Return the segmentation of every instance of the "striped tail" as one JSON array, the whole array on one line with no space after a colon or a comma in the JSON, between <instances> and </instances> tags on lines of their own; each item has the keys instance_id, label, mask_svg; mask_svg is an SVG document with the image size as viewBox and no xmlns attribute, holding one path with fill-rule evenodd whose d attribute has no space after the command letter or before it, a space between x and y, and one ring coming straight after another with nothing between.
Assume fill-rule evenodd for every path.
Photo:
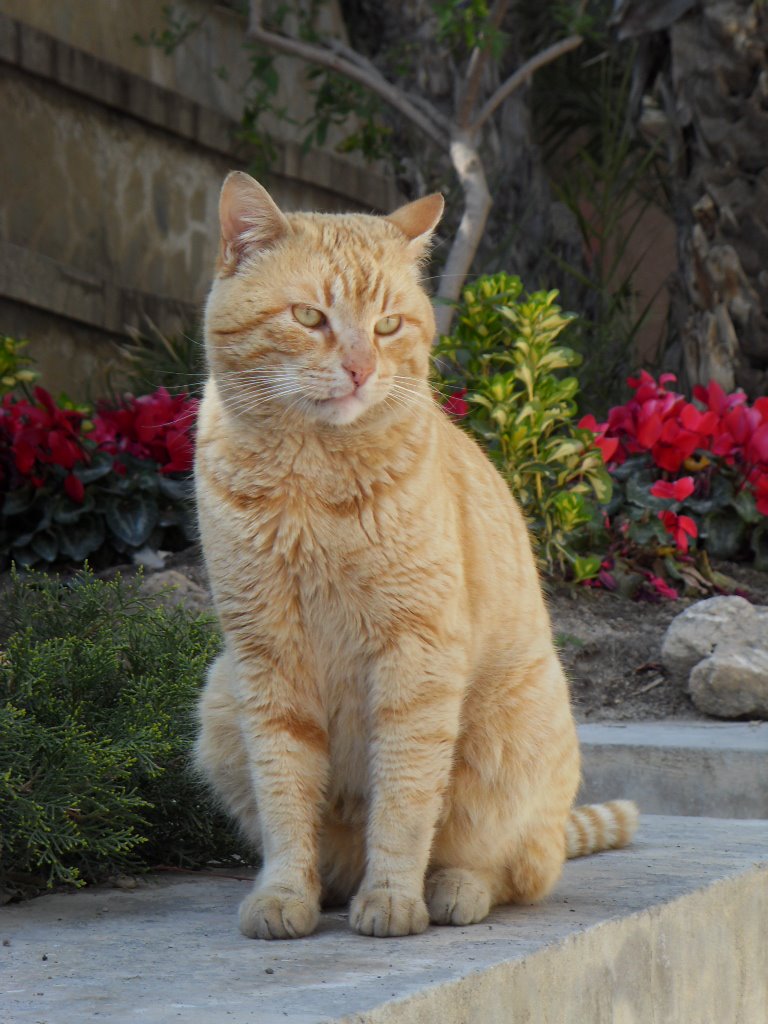
<instances>
[{"instance_id":1,"label":"striped tail","mask_svg":"<svg viewBox=\"0 0 768 1024\"><path fill-rule=\"evenodd\" d=\"M629 844L636 830L638 822L638 809L634 802L627 800L618 800L605 803L579 806L572 809L566 828L566 858L574 858L605 850L624 847Z\"/></svg>"}]
</instances>

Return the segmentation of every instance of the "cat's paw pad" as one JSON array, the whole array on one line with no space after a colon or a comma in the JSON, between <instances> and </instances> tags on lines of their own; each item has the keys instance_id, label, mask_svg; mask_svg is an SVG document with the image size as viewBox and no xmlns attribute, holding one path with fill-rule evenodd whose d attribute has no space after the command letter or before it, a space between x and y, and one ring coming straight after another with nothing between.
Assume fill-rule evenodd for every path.
<instances>
[{"instance_id":1,"label":"cat's paw pad","mask_svg":"<svg viewBox=\"0 0 768 1024\"><path fill-rule=\"evenodd\" d=\"M298 938L308 935L315 929L319 919L319 910L318 901L306 893L299 892L283 887L266 887L254 889L242 902L239 909L239 924L241 932L249 938L274 939Z\"/></svg>"},{"instance_id":2,"label":"cat's paw pad","mask_svg":"<svg viewBox=\"0 0 768 1024\"><path fill-rule=\"evenodd\" d=\"M471 871L457 868L438 870L429 877L426 884L426 900L431 922L437 924L467 925L479 922L488 915L491 902L489 889L486 883Z\"/></svg>"},{"instance_id":3,"label":"cat's paw pad","mask_svg":"<svg viewBox=\"0 0 768 1024\"><path fill-rule=\"evenodd\" d=\"M420 895L383 888L376 888L359 892L353 901L350 910L350 924L360 934L379 937L390 937L421 933L428 927L429 918L426 906Z\"/></svg>"}]
</instances>

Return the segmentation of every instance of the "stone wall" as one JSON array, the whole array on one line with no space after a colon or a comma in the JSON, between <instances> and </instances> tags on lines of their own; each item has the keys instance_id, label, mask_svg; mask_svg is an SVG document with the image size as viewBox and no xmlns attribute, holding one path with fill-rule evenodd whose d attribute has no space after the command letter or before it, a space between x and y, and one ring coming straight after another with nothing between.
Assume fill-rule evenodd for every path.
<instances>
[{"instance_id":1,"label":"stone wall","mask_svg":"<svg viewBox=\"0 0 768 1024\"><path fill-rule=\"evenodd\" d=\"M208 288L217 239L217 200L222 177L231 167L247 167L249 154L235 140L246 68L243 48L244 20L225 7L184 0L191 18L211 9L198 31L171 57L134 41L134 36L162 27L161 5L153 0L59 0L0 0L0 104L4 143L0 156L0 332L29 338L46 386L79 397L102 395L109 370L120 370L120 342L129 326L142 326L147 316L169 333L192 325ZM333 150L305 153L277 122L272 129L281 139L276 160L263 181L286 208L387 210L398 200L391 181L351 159L340 159ZM283 100L296 117L305 115L307 100L294 65L282 64ZM214 70L224 65L229 73L226 82Z\"/></svg>"}]
</instances>

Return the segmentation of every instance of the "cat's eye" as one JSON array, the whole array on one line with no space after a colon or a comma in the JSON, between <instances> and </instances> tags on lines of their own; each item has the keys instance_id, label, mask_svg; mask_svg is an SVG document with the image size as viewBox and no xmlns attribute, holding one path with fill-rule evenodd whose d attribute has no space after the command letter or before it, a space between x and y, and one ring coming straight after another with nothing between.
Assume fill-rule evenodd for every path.
<instances>
[{"instance_id":1,"label":"cat's eye","mask_svg":"<svg viewBox=\"0 0 768 1024\"><path fill-rule=\"evenodd\" d=\"M402 321L402 316L386 316L377 321L374 327L374 332L379 335L390 335L396 332L400 326Z\"/></svg>"},{"instance_id":2,"label":"cat's eye","mask_svg":"<svg viewBox=\"0 0 768 1024\"><path fill-rule=\"evenodd\" d=\"M321 326L325 323L326 319L325 315L320 311L315 308L304 305L296 305L291 309L296 320L304 326L310 328L315 328Z\"/></svg>"}]
</instances>

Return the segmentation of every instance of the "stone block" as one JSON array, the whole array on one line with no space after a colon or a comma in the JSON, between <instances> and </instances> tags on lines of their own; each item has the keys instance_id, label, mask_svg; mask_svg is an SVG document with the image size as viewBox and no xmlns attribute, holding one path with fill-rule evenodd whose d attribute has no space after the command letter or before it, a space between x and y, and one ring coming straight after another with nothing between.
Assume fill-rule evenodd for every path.
<instances>
[{"instance_id":1,"label":"stone block","mask_svg":"<svg viewBox=\"0 0 768 1024\"><path fill-rule=\"evenodd\" d=\"M755 606L739 596L721 596L698 602L676 617L670 625L662 643L662 659L665 668L671 676L685 681L694 704L704 713L727 718L737 718L745 716L768 717L768 608Z\"/></svg>"},{"instance_id":2,"label":"stone block","mask_svg":"<svg viewBox=\"0 0 768 1024\"><path fill-rule=\"evenodd\" d=\"M692 700L701 711L722 718L738 718L746 716L768 718L768 649L759 647L752 648L726 645L695 665L689 676L688 687Z\"/></svg>"}]
</instances>

